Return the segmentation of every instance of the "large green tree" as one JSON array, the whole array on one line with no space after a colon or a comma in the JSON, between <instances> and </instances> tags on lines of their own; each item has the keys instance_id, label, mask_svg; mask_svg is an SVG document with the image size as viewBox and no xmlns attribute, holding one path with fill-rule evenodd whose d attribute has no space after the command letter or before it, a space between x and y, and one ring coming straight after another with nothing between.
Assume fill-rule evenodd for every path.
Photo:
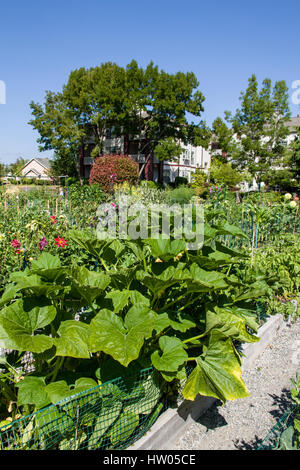
<instances>
[{"instance_id":1,"label":"large green tree","mask_svg":"<svg viewBox=\"0 0 300 470\"><path fill-rule=\"evenodd\" d=\"M226 118L231 125L234 133L236 143L231 148L231 160L233 164L241 170L247 169L259 184L263 181L271 166L283 158L286 150L285 144L285 140L289 132L286 124L290 117L288 101L288 88L285 81L276 81L273 87L270 79L263 80L260 90L255 74L249 78L247 90L241 93L240 97L241 105L234 115L227 113Z\"/></svg>"},{"instance_id":2,"label":"large green tree","mask_svg":"<svg viewBox=\"0 0 300 470\"><path fill-rule=\"evenodd\" d=\"M267 174L266 181L270 186L277 186L283 190L287 190L291 191L295 190L299 190L300 186L300 128L298 128L297 133L295 140L291 142L285 153L284 157L279 161L276 169L270 169Z\"/></svg>"},{"instance_id":3,"label":"large green tree","mask_svg":"<svg viewBox=\"0 0 300 470\"><path fill-rule=\"evenodd\" d=\"M39 132L40 150L55 150L57 158L78 155L80 145L92 145L92 156L103 155L106 130L113 128L116 136L131 134L140 136L138 152L147 154L146 161L156 149L160 159L167 160L178 157L180 141L185 144L190 143L207 147L210 134L208 127L200 118L203 111L204 96L198 89L198 81L192 72L170 74L158 69L151 61L145 69L138 66L137 61L133 61L124 68L110 62L89 69L81 68L71 72L68 80L60 93L46 92L45 104L30 103L33 117L29 123ZM192 116L197 122L191 121L187 116Z\"/></svg>"}]
</instances>

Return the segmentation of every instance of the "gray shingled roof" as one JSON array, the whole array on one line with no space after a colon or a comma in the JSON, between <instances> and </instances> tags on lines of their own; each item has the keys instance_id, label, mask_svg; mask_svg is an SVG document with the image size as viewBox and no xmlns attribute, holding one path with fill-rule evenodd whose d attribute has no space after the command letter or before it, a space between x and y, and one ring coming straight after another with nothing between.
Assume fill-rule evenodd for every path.
<instances>
[{"instance_id":1,"label":"gray shingled roof","mask_svg":"<svg viewBox=\"0 0 300 470\"><path fill-rule=\"evenodd\" d=\"M297 117L292 117L290 121L287 122L287 128L288 126L291 132L296 131L295 127L296 128L300 128L300 116L295 116Z\"/></svg>"},{"instance_id":2,"label":"gray shingled roof","mask_svg":"<svg viewBox=\"0 0 300 470\"><path fill-rule=\"evenodd\" d=\"M35 160L47 169L50 169L51 167L51 162L49 158L34 158L34 160Z\"/></svg>"}]
</instances>

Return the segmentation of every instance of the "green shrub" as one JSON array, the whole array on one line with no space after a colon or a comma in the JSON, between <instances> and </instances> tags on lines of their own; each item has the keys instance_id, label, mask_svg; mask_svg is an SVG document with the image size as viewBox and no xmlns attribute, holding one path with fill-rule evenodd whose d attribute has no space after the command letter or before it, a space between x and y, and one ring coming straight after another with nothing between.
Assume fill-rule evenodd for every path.
<instances>
[{"instance_id":1,"label":"green shrub","mask_svg":"<svg viewBox=\"0 0 300 470\"><path fill-rule=\"evenodd\" d=\"M188 186L182 185L170 191L167 194L166 198L168 203L173 204L177 203L180 204L186 204L190 202L192 198L192 197L196 195L195 189Z\"/></svg>"},{"instance_id":2,"label":"green shrub","mask_svg":"<svg viewBox=\"0 0 300 470\"><path fill-rule=\"evenodd\" d=\"M174 186L177 187L181 185L187 185L188 183L188 179L186 177L176 176L174 182Z\"/></svg>"},{"instance_id":3,"label":"green shrub","mask_svg":"<svg viewBox=\"0 0 300 470\"><path fill-rule=\"evenodd\" d=\"M144 180L139 184L143 187L146 187L155 189L157 188L157 184L153 181L149 180Z\"/></svg>"}]
</instances>

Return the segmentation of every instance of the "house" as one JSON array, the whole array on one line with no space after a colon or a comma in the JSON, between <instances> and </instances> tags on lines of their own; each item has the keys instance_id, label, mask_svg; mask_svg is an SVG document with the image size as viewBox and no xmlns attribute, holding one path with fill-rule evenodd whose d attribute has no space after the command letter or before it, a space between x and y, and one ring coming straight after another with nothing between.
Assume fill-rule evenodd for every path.
<instances>
[{"instance_id":1,"label":"house","mask_svg":"<svg viewBox=\"0 0 300 470\"><path fill-rule=\"evenodd\" d=\"M23 168L21 171L20 175L24 178L35 178L43 180L52 180L49 176L49 171L51 167L51 163L49 159L47 158L34 158L28 162Z\"/></svg>"},{"instance_id":2,"label":"house","mask_svg":"<svg viewBox=\"0 0 300 470\"><path fill-rule=\"evenodd\" d=\"M298 115L296 116L291 118L286 124L289 129L289 133L286 139L286 145L289 146L292 141L297 137L297 130L299 130L300 128L300 116Z\"/></svg>"},{"instance_id":3,"label":"house","mask_svg":"<svg viewBox=\"0 0 300 470\"><path fill-rule=\"evenodd\" d=\"M300 127L300 115L294 116L296 117L291 117L289 121L285 124L288 130L288 134L282 142L285 147L289 147L291 143L295 140L298 134ZM251 183L244 182L239 185L243 191L257 191L259 187L257 182L254 177ZM217 144L212 143L211 148L215 148L215 154L221 154L225 157L227 157L227 161L230 162L230 158L219 148ZM280 170L284 168L282 165L272 165L271 170ZM240 137L235 134L233 137L236 143L239 141ZM266 143L270 140L264 137L262 140L263 143ZM262 187L266 185L263 181L261 184Z\"/></svg>"},{"instance_id":4,"label":"house","mask_svg":"<svg viewBox=\"0 0 300 470\"><path fill-rule=\"evenodd\" d=\"M155 154L151 154L149 159L146 158L149 153L147 141L141 136L124 135L122 136L114 136L111 130L107 129L104 143L103 154L125 154L131 156L132 159L138 163L141 171L141 179L151 180L160 183L166 183L174 182L177 176L184 177L190 182L192 173L197 169L207 171L210 166L210 152L202 147L194 147L191 145L182 145L183 152L178 161L161 161L156 158ZM86 145L81 147L80 151L79 160L80 176L88 179L93 162L93 158L89 157L94 145L92 138Z\"/></svg>"}]
</instances>

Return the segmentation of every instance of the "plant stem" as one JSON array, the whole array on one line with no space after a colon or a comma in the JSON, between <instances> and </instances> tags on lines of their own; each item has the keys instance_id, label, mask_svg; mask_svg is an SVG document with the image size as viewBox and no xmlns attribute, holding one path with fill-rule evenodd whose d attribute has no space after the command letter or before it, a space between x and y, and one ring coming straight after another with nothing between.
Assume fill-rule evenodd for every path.
<instances>
[{"instance_id":1,"label":"plant stem","mask_svg":"<svg viewBox=\"0 0 300 470\"><path fill-rule=\"evenodd\" d=\"M59 370L61 367L65 358L63 357L58 357L56 361L55 366L53 371L50 375L51 379L50 382L56 381L55 380L56 378Z\"/></svg>"},{"instance_id":2,"label":"plant stem","mask_svg":"<svg viewBox=\"0 0 300 470\"><path fill-rule=\"evenodd\" d=\"M188 338L187 340L181 341L185 344L198 339L204 337L206 334L206 332L202 334L191 338Z\"/></svg>"}]
</instances>

